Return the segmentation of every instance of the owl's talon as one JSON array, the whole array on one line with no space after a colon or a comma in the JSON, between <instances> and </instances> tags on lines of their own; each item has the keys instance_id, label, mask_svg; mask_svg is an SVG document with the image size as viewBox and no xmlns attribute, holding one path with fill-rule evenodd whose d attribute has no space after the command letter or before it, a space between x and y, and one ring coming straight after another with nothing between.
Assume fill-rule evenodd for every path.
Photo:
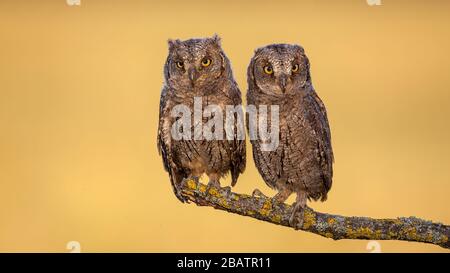
<instances>
[{"instance_id":1,"label":"owl's talon","mask_svg":"<svg viewBox=\"0 0 450 273\"><path fill-rule=\"evenodd\" d=\"M192 176L190 177L198 183L199 181L199 176Z\"/></svg>"},{"instance_id":2,"label":"owl's talon","mask_svg":"<svg viewBox=\"0 0 450 273\"><path fill-rule=\"evenodd\" d=\"M189 199L186 197L182 195L182 186L180 185L176 185L175 188L175 194L178 199L183 203L189 203Z\"/></svg>"},{"instance_id":3,"label":"owl's talon","mask_svg":"<svg viewBox=\"0 0 450 273\"><path fill-rule=\"evenodd\" d=\"M220 183L216 180L209 180L208 185L209 186L213 186L219 188L220 188Z\"/></svg>"},{"instance_id":4,"label":"owl's talon","mask_svg":"<svg viewBox=\"0 0 450 273\"><path fill-rule=\"evenodd\" d=\"M178 193L177 196L182 203L188 203L189 205L190 201L190 200L182 195L181 193Z\"/></svg>"},{"instance_id":5,"label":"owl's talon","mask_svg":"<svg viewBox=\"0 0 450 273\"><path fill-rule=\"evenodd\" d=\"M208 192L210 192L208 191L212 188L216 188L219 189L221 188L220 183L216 180L209 180L209 181L206 188Z\"/></svg>"},{"instance_id":6,"label":"owl's talon","mask_svg":"<svg viewBox=\"0 0 450 273\"><path fill-rule=\"evenodd\" d=\"M252 193L252 197L258 197L268 199L268 197L262 193L259 189L254 189Z\"/></svg>"},{"instance_id":7,"label":"owl's talon","mask_svg":"<svg viewBox=\"0 0 450 273\"><path fill-rule=\"evenodd\" d=\"M229 186L224 187L222 188L227 192L231 192L231 187Z\"/></svg>"},{"instance_id":8,"label":"owl's talon","mask_svg":"<svg viewBox=\"0 0 450 273\"><path fill-rule=\"evenodd\" d=\"M297 230L302 228L304 222L304 218L305 208L301 206L301 203L297 202L295 202L292 207L292 211L289 220L289 224ZM297 214L300 213L300 215Z\"/></svg>"}]
</instances>

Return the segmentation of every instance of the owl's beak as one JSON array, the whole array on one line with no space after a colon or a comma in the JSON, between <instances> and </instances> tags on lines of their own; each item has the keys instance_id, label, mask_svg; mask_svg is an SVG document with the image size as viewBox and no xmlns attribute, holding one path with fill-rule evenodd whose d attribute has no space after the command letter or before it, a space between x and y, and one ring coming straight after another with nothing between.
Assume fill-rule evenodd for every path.
<instances>
[{"instance_id":1,"label":"owl's beak","mask_svg":"<svg viewBox=\"0 0 450 273\"><path fill-rule=\"evenodd\" d=\"M191 84L193 87L196 80L197 80L198 76L197 72L195 68L192 67L188 69L188 76L191 82Z\"/></svg>"},{"instance_id":2,"label":"owl's beak","mask_svg":"<svg viewBox=\"0 0 450 273\"><path fill-rule=\"evenodd\" d=\"M286 87L288 82L288 75L284 74L283 74L279 76L279 85L283 93L286 91Z\"/></svg>"}]
</instances>

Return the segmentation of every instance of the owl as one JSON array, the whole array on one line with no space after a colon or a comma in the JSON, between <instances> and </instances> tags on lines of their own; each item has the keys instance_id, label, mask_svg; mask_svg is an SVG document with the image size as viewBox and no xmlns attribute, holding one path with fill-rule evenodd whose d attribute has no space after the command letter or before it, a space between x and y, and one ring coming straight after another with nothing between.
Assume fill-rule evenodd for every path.
<instances>
[{"instance_id":1,"label":"owl","mask_svg":"<svg viewBox=\"0 0 450 273\"><path fill-rule=\"evenodd\" d=\"M196 99L200 99L200 105L204 110L209 105L213 105L226 112L227 105L242 111L241 93L233 77L230 62L221 47L220 38L216 35L211 38L180 40L168 40L169 51L164 68L164 75L165 79L160 98L159 123L157 137L157 147L162 158L165 169L169 174L172 187L177 198L183 203L187 200L180 194L180 184L184 178L197 178L205 174L209 177L208 186L220 186L219 180L231 172L231 186L235 185L240 174L244 172L246 163L246 155L245 138L237 138L237 128L241 123L245 134L243 115L238 115L239 111L231 112L234 116L232 130L233 138L227 138L224 131L223 137L217 137L210 139L195 136L196 129L194 127L199 126L199 122L192 121L191 126L182 133L192 132L191 136L180 139L173 137L173 127L178 118L173 116L172 110L177 106L182 105L194 113L198 107L194 109ZM201 115L200 121L206 123L217 116ZM224 113L219 119L225 123L226 116Z\"/></svg>"},{"instance_id":2,"label":"owl","mask_svg":"<svg viewBox=\"0 0 450 273\"><path fill-rule=\"evenodd\" d=\"M271 106L278 105L279 131L279 143L273 150L262 149L263 141L258 138L251 140L252 147L255 164L261 176L269 187L278 191L273 198L276 202L283 203L292 193L296 193L296 198L290 219L292 225L299 226L303 225L303 216L295 217L299 211L303 215L307 199L325 201L332 184L333 166L334 158L331 143L331 135L325 106L313 88L310 73L310 63L302 47L297 45L281 44L275 44L257 49L248 67L248 82L247 103L254 106L265 105ZM253 194L263 194L256 189Z\"/></svg>"}]
</instances>

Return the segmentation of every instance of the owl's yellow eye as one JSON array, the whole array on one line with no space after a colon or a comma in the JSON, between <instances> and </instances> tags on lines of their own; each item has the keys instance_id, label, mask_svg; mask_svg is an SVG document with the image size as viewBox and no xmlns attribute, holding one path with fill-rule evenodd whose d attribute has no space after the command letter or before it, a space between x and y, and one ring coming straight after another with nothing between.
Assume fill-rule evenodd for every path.
<instances>
[{"instance_id":1,"label":"owl's yellow eye","mask_svg":"<svg viewBox=\"0 0 450 273\"><path fill-rule=\"evenodd\" d=\"M269 75L273 74L273 68L270 66L265 66L264 68L264 72Z\"/></svg>"},{"instance_id":2,"label":"owl's yellow eye","mask_svg":"<svg viewBox=\"0 0 450 273\"><path fill-rule=\"evenodd\" d=\"M184 63L181 61L177 61L176 64L177 67L181 69L182 68L184 67Z\"/></svg>"},{"instance_id":3,"label":"owl's yellow eye","mask_svg":"<svg viewBox=\"0 0 450 273\"><path fill-rule=\"evenodd\" d=\"M209 66L211 63L212 62L211 59L207 58L206 58L202 60L201 63L202 66L205 67Z\"/></svg>"},{"instance_id":4,"label":"owl's yellow eye","mask_svg":"<svg viewBox=\"0 0 450 273\"><path fill-rule=\"evenodd\" d=\"M293 73L294 71L294 73L299 71L299 66L300 65L296 64L294 66L293 64L292 71Z\"/></svg>"}]
</instances>

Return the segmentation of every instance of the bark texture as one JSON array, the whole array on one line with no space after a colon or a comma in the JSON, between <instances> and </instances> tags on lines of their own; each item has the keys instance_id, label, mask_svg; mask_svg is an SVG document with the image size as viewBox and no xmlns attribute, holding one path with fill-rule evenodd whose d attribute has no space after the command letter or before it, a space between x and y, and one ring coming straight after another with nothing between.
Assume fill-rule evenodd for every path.
<instances>
[{"instance_id":1,"label":"bark texture","mask_svg":"<svg viewBox=\"0 0 450 273\"><path fill-rule=\"evenodd\" d=\"M221 210L292 228L310 232L335 240L346 239L385 240L397 240L426 243L438 245L446 249L450 249L450 227L446 225L429 221L414 217L401 217L394 219L375 219L367 217L361 217L343 216L317 212L308 207L304 212L304 217L302 226L294 226L290 225L289 220L291 210L291 206L283 203L274 203L272 199L261 197L255 197L248 195L231 192L230 187L220 188L211 186L209 188L205 185L194 179L185 179L182 184L182 195L194 203L200 206L209 206Z\"/></svg>"}]
</instances>

